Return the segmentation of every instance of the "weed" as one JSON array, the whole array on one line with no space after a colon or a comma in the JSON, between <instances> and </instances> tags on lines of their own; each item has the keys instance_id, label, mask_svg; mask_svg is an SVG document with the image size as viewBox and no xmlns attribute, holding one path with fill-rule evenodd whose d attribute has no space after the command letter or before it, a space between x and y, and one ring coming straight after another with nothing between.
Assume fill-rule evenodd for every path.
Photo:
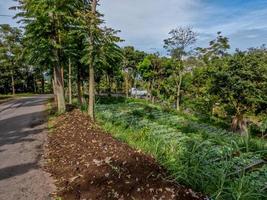
<instances>
[{"instance_id":1,"label":"weed","mask_svg":"<svg viewBox=\"0 0 267 200\"><path fill-rule=\"evenodd\" d=\"M266 156L267 146L266 141L257 138L249 137L244 138L227 131L204 122L196 117L180 113L163 110L159 107L151 105L141 100L125 100L114 103L102 104L104 103L97 104L96 108L97 118L106 130L111 133L117 138L129 144L134 147L152 155L157 159L159 163L169 171L169 179L178 181L178 182L191 187L195 190L210 195L213 199L220 200L226 199L233 200L267 199L264 188L267 178L267 169L265 165L261 168L246 172L240 173L238 172L259 159L264 159Z\"/></svg>"}]
</instances>

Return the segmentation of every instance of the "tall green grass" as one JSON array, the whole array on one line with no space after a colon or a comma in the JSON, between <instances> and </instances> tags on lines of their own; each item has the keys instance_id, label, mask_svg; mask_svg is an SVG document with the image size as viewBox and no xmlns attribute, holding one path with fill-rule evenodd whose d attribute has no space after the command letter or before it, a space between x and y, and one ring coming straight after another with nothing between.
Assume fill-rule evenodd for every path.
<instances>
[{"instance_id":1,"label":"tall green grass","mask_svg":"<svg viewBox=\"0 0 267 200\"><path fill-rule=\"evenodd\" d=\"M97 119L107 131L112 133L117 138L140 150L150 154L163 166L169 171L169 178L208 195L213 199L220 200L260 200L267 199L266 191L267 177L267 167L264 165L249 171L243 170L249 165L259 160L267 157L267 146L266 141L260 139L249 137L245 138L203 122L196 117L180 113L170 112L162 109L158 106L149 105L143 101L130 100L120 99L120 101L100 99L96 107Z\"/></svg>"}]
</instances>

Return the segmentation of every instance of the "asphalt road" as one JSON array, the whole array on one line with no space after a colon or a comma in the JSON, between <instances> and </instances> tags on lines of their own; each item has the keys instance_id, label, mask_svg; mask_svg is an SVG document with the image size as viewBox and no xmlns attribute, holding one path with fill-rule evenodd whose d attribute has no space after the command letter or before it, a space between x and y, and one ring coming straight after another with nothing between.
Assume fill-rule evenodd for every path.
<instances>
[{"instance_id":1,"label":"asphalt road","mask_svg":"<svg viewBox=\"0 0 267 200\"><path fill-rule=\"evenodd\" d=\"M46 139L46 135L45 104L50 96L48 95L41 95L37 96L17 99L1 104L0 105L0 200L45 200L50 199L49 195L54 189L51 178L41 168L42 162L43 146Z\"/></svg>"}]
</instances>

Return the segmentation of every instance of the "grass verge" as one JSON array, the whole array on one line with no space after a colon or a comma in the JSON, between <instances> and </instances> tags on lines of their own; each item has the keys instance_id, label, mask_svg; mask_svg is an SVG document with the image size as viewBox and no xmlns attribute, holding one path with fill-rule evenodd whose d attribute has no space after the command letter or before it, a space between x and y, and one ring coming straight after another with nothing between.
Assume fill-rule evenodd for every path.
<instances>
[{"instance_id":1,"label":"grass verge","mask_svg":"<svg viewBox=\"0 0 267 200\"><path fill-rule=\"evenodd\" d=\"M179 114L163 110L158 106L154 106L141 101L132 100L128 101L123 100L117 101L101 101L98 101L96 109L97 118L101 123L106 131L110 132L117 138L128 143L132 146L152 155L155 158L167 169L171 175L169 178L203 193L207 194L214 199L221 200L225 199L242 200L258 200L267 199L266 193L267 171L266 161L267 155L267 145L265 140L251 137L241 137L227 131L202 122L196 117L184 114Z\"/></svg>"}]
</instances>

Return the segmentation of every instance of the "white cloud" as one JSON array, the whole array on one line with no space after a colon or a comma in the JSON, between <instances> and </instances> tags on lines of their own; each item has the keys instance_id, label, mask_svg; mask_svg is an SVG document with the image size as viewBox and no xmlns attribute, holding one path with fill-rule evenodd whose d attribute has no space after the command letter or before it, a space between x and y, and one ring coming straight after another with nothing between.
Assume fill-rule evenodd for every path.
<instances>
[{"instance_id":1,"label":"white cloud","mask_svg":"<svg viewBox=\"0 0 267 200\"><path fill-rule=\"evenodd\" d=\"M120 35L125 41L123 45L132 45L142 50L151 51L158 51L163 52L163 40L168 37L168 32L173 28L183 25L192 25L199 34L197 46L207 46L209 41L213 39L218 31L222 31L223 34L230 38L233 48L246 48L252 46L258 46L263 43L267 43L267 39L266 35L267 31L267 15L266 0L243 1L239 8L235 0L227 1L227 7L223 4L218 4L219 1L205 0L101 0L99 9L105 15L106 25L122 31ZM7 9L14 4L14 0L0 0L0 14L14 15L14 12ZM9 17L0 17L0 23L9 23L16 26L15 20ZM243 8L243 4L249 3Z\"/></svg>"},{"instance_id":2,"label":"white cloud","mask_svg":"<svg viewBox=\"0 0 267 200\"><path fill-rule=\"evenodd\" d=\"M259 46L267 42L266 34L267 32L267 26L266 22L267 18L267 8L262 8L260 9L252 10L241 13L235 13L235 10L231 10L227 12L225 9L224 13L230 13L229 17L224 16L222 21L218 24L214 23L210 23L207 27L200 27L196 30L203 35L205 36L201 38L200 43L202 45L207 45L209 40L215 37L218 31L222 31L223 35L225 35L230 38L230 43L233 50L236 48L245 49L249 47L254 47Z\"/></svg>"},{"instance_id":3,"label":"white cloud","mask_svg":"<svg viewBox=\"0 0 267 200\"><path fill-rule=\"evenodd\" d=\"M248 12L243 15L238 15L240 16L233 14L229 19L225 18L225 22L222 22L221 24L210 26L209 28L201 29L199 30L202 32L214 33L218 31L222 31L226 34L230 35L236 33L236 32L241 30L258 29L265 29L267 28L266 19L267 13L267 9L264 8L264 9L253 11Z\"/></svg>"},{"instance_id":4,"label":"white cloud","mask_svg":"<svg viewBox=\"0 0 267 200\"><path fill-rule=\"evenodd\" d=\"M233 48L239 47L248 48L253 42L257 43L266 43L266 37L262 38L263 34L267 28L266 22L267 18L267 9L258 7L258 9L248 8L244 11L242 7L222 7L214 2L202 0L115 0L101 0L100 10L105 14L107 25L122 31L120 35L122 38L126 40L125 45L133 45L140 49L150 51L152 47L162 51L162 41L168 36L168 32L173 28L183 25L192 25L199 34L198 46L208 45L208 42L215 37L218 31L222 31L224 35L230 37L230 41L233 41ZM256 29L259 31L248 34L248 30ZM241 37L244 41L239 45ZM246 37L250 42L246 42Z\"/></svg>"},{"instance_id":5,"label":"white cloud","mask_svg":"<svg viewBox=\"0 0 267 200\"><path fill-rule=\"evenodd\" d=\"M168 33L171 29L181 25L190 25L198 15L197 14L202 4L200 0L161 0L102 0L100 8L101 12L105 14L104 20L106 18L107 25L117 29L122 30L121 36L128 41L124 44L131 44L143 49L148 50L152 48L158 48L162 46L163 39L167 37Z\"/></svg>"}]
</instances>

